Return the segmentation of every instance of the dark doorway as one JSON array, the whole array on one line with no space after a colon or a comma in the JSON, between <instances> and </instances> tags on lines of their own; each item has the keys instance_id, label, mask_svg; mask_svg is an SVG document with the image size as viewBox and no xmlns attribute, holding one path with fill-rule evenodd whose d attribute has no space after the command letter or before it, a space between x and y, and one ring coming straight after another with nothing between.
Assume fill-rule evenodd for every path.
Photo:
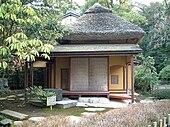
<instances>
[{"instance_id":1,"label":"dark doorway","mask_svg":"<svg viewBox=\"0 0 170 127\"><path fill-rule=\"evenodd\" d=\"M69 69L61 69L61 86L63 90L69 90Z\"/></svg>"}]
</instances>

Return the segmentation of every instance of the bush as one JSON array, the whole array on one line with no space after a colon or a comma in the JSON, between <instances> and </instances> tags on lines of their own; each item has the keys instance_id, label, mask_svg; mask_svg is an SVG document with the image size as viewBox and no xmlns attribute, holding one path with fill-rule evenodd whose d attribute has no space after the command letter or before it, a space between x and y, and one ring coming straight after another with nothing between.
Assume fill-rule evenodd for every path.
<instances>
[{"instance_id":1,"label":"bush","mask_svg":"<svg viewBox=\"0 0 170 127\"><path fill-rule=\"evenodd\" d=\"M55 92L50 92L52 91L45 90L40 86L33 86L35 87L30 87L29 91L32 97L35 99L46 101L47 97L54 96L56 96Z\"/></svg>"},{"instance_id":2,"label":"bush","mask_svg":"<svg viewBox=\"0 0 170 127\"><path fill-rule=\"evenodd\" d=\"M0 121L4 119L5 119L5 117L1 115L0 116Z\"/></svg>"},{"instance_id":3,"label":"bush","mask_svg":"<svg viewBox=\"0 0 170 127\"><path fill-rule=\"evenodd\" d=\"M159 89L161 90L157 90L153 91L152 96L153 96L158 99L170 99L170 89Z\"/></svg>"}]
</instances>

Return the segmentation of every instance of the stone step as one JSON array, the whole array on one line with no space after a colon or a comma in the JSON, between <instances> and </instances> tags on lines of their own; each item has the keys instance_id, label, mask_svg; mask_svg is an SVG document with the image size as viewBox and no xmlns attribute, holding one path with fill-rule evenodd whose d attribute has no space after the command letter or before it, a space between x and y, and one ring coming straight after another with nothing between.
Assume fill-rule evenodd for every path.
<instances>
[{"instance_id":1,"label":"stone step","mask_svg":"<svg viewBox=\"0 0 170 127\"><path fill-rule=\"evenodd\" d=\"M73 107L77 105L77 101L75 100L64 100L60 101L56 101L56 103L55 107L61 108L65 108L63 109Z\"/></svg>"},{"instance_id":2,"label":"stone step","mask_svg":"<svg viewBox=\"0 0 170 127\"><path fill-rule=\"evenodd\" d=\"M9 110L2 110L4 111L0 111L0 114L2 114L9 117L14 120L23 120L28 118L28 115L20 113L15 111Z\"/></svg>"},{"instance_id":3,"label":"stone step","mask_svg":"<svg viewBox=\"0 0 170 127\"><path fill-rule=\"evenodd\" d=\"M107 98L103 97L79 97L79 101L78 99L79 102L88 103L96 103L107 104L111 101Z\"/></svg>"}]
</instances>

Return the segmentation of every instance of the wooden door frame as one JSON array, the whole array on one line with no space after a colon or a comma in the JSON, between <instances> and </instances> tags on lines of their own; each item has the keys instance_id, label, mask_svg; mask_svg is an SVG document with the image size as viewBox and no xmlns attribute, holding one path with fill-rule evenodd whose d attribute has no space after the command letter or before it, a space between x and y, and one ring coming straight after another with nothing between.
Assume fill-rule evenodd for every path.
<instances>
[{"instance_id":1,"label":"wooden door frame","mask_svg":"<svg viewBox=\"0 0 170 127\"><path fill-rule=\"evenodd\" d=\"M61 88L63 89L62 76L62 70L68 70L68 79L69 77L68 82L68 89L66 90L70 91L70 69L68 68L62 68L60 69L61 81Z\"/></svg>"}]
</instances>

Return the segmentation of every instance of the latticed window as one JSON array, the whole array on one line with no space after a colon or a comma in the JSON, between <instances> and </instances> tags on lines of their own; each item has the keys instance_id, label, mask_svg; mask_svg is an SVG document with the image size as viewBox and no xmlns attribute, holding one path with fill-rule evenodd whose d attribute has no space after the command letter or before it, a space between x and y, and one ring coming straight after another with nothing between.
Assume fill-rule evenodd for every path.
<instances>
[{"instance_id":1,"label":"latticed window","mask_svg":"<svg viewBox=\"0 0 170 127\"><path fill-rule=\"evenodd\" d=\"M118 79L118 75L111 75L111 84L119 84Z\"/></svg>"}]
</instances>

